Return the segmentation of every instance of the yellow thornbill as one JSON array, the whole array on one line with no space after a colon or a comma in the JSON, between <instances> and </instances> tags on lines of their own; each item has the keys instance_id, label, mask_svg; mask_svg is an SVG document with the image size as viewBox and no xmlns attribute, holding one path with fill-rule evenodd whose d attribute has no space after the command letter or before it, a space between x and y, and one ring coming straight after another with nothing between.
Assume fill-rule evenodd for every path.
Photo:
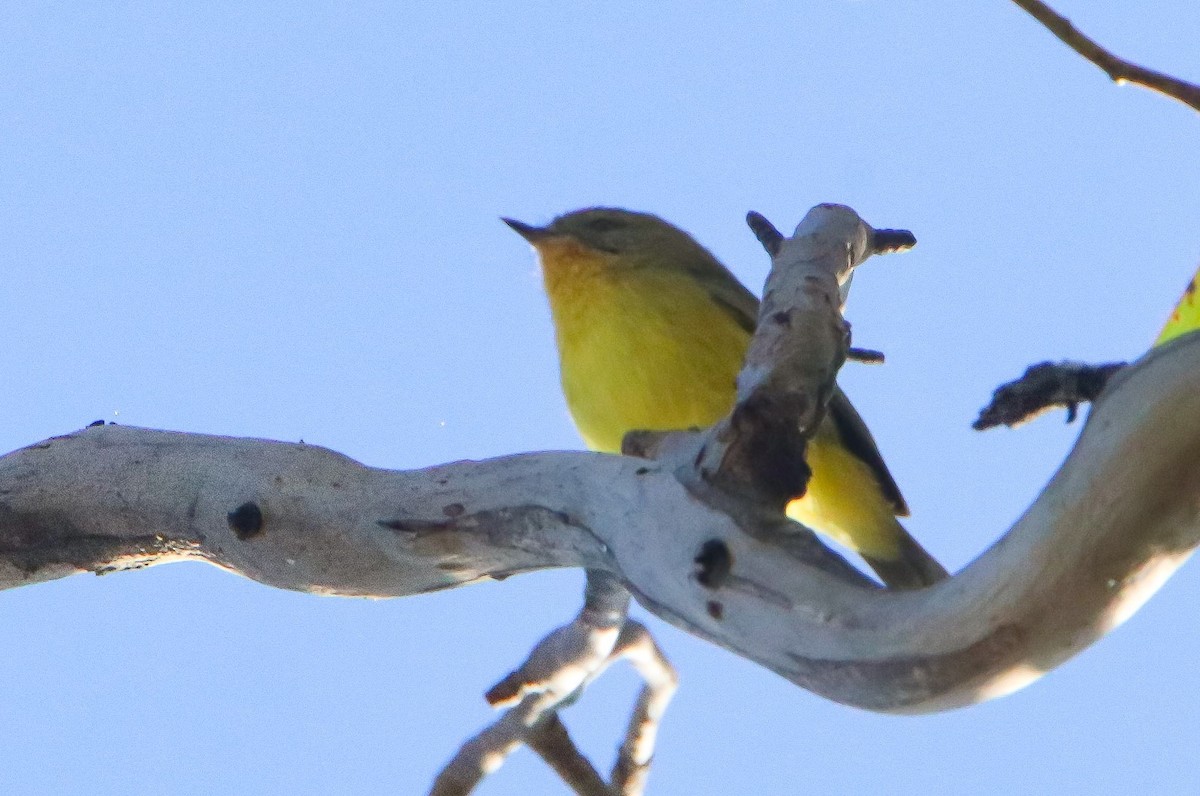
<instances>
[{"instance_id":1,"label":"yellow thornbill","mask_svg":"<svg viewBox=\"0 0 1200 796\"><path fill-rule=\"evenodd\" d=\"M574 421L588 448L619 453L624 434L632 430L672 430L709 426L729 412L735 399L735 383L758 316L758 300L717 259L684 231L653 215L612 208L592 208L564 214L543 228L508 219L503 220L534 246L539 256L557 338L563 391ZM806 494L788 505L788 516L858 551L889 586L912 589L945 578L946 572L895 519L908 514L906 505L866 426L840 389L831 400L827 417L807 446L807 462L812 472Z\"/></svg>"}]
</instances>

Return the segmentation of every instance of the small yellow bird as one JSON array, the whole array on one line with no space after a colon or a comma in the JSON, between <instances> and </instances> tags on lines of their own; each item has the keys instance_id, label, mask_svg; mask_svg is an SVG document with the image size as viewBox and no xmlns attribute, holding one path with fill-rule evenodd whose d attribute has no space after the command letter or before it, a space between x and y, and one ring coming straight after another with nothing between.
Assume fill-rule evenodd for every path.
<instances>
[{"instance_id":1,"label":"small yellow bird","mask_svg":"<svg viewBox=\"0 0 1200 796\"><path fill-rule=\"evenodd\" d=\"M508 219L502 219L534 246L539 256L557 338L563 391L575 424L589 449L619 453L624 435L631 430L674 430L708 426L729 413L735 400L735 382L757 320L759 300L709 252L684 231L655 216L616 208L591 208L563 214L543 228ZM889 587L914 588L942 580L947 573L895 519L909 511L864 422L839 388L832 397L826 418L807 446L807 462L812 472L805 495L789 504L788 516L858 551Z\"/></svg>"}]
</instances>

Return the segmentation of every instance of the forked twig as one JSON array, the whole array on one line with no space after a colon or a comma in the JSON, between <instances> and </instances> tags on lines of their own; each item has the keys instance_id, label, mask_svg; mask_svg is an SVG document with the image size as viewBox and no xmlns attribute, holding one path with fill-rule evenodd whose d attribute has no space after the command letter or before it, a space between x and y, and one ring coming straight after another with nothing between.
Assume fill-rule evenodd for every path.
<instances>
[{"instance_id":1,"label":"forked twig","mask_svg":"<svg viewBox=\"0 0 1200 796\"><path fill-rule=\"evenodd\" d=\"M542 757L579 796L640 796L645 788L659 723L677 686L677 675L643 624L625 618L630 595L612 574L589 570L584 609L574 621L552 632L537 644L525 662L488 691L487 699L493 706L511 706L499 719L467 742L437 776L430 796L460 796L468 793L523 743ZM577 700L587 685L615 662L628 659L644 681L608 784L576 746L557 712Z\"/></svg>"}]
</instances>

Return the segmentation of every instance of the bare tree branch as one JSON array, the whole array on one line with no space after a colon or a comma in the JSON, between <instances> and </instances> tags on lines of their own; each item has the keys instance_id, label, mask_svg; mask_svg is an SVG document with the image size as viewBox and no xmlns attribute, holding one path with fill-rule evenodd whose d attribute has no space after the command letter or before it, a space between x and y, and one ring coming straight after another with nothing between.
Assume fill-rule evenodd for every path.
<instances>
[{"instance_id":1,"label":"bare tree branch","mask_svg":"<svg viewBox=\"0 0 1200 796\"><path fill-rule=\"evenodd\" d=\"M642 604L666 620L750 659L827 698L877 711L923 712L974 704L1025 685L1093 642L1134 612L1200 544L1200 335L1186 335L1155 349L1116 375L1095 404L1074 449L1042 494L1004 538L953 578L925 589L899 594L877 588L776 511L734 489L753 467L722 469L741 460L742 431L728 421L711 430L660 439L658 460L584 453L540 453L401 472L370 469L335 453L310 446L102 426L58 437L0 457L0 586L12 587L83 571L103 572L196 557L275 586L328 594L400 596L548 567L577 566L614 573ZM828 360L843 345L829 319L807 356L790 350L781 329L762 329L738 385L740 401L778 387L815 416ZM775 259L772 271L806 283L823 262L836 274L858 259L866 225L848 223L852 210L821 207L782 248L796 248L794 260ZM806 313L837 313L836 285L818 276L809 292L775 282L798 324Z\"/></svg>"},{"instance_id":2,"label":"bare tree branch","mask_svg":"<svg viewBox=\"0 0 1200 796\"><path fill-rule=\"evenodd\" d=\"M1067 19L1039 0L1013 0L1013 2L1032 16L1064 43L1080 55L1104 71L1117 84L1127 82L1137 84L1179 101L1200 113L1200 86L1127 61L1113 54L1082 33Z\"/></svg>"}]
</instances>

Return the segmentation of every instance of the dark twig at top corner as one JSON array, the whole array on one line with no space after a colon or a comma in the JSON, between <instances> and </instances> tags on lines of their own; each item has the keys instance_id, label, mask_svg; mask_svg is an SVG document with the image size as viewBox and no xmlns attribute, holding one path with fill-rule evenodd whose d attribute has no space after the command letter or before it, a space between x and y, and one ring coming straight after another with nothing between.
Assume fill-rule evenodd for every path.
<instances>
[{"instance_id":1,"label":"dark twig at top corner","mask_svg":"<svg viewBox=\"0 0 1200 796\"><path fill-rule=\"evenodd\" d=\"M1070 21L1039 0L1012 0L1015 4L1031 15L1061 41L1087 60L1104 71L1116 83L1128 82L1139 85L1172 98L1200 113L1200 85L1195 84L1133 63L1119 57L1104 48L1078 30Z\"/></svg>"}]
</instances>

